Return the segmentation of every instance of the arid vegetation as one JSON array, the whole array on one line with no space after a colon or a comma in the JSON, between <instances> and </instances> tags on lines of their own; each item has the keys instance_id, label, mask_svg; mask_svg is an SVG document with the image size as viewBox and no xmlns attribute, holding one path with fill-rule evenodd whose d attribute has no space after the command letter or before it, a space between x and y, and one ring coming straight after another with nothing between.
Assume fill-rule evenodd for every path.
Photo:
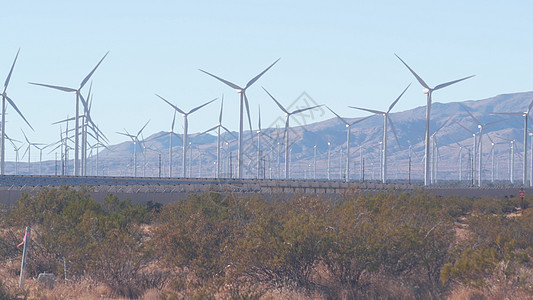
<instances>
[{"instance_id":1,"label":"arid vegetation","mask_svg":"<svg viewBox=\"0 0 533 300\"><path fill-rule=\"evenodd\" d=\"M185 200L166 205L151 203L138 206L109 194L102 204L90 199L89 187L78 190L66 187L42 189L37 195L23 195L14 207L5 207L1 212L0 255L0 299L10 299L18 295L39 299L108 297L158 299L193 299L218 298L243 299L276 298L351 299L356 298L459 299L471 297L499 298L504 295L514 299L533 294L533 210L517 211L520 199L472 199L461 197L438 197L419 192L408 193L392 192L366 196L353 191L335 202L307 196L295 197L291 200L265 200L260 196L245 198L209 193L191 195ZM21 251L16 246L22 238L25 226L32 226L26 289L17 290ZM56 274L57 283L54 291L38 286L33 279L44 271Z\"/></svg>"}]
</instances>

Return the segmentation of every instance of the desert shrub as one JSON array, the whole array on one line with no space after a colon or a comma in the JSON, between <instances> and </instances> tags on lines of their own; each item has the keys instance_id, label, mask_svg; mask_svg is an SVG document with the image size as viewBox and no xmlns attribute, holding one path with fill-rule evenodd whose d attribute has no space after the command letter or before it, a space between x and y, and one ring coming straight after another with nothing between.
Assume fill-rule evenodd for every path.
<instances>
[{"instance_id":1,"label":"desert shrub","mask_svg":"<svg viewBox=\"0 0 533 300\"><path fill-rule=\"evenodd\" d=\"M512 200L508 198L498 199L485 197L475 199L472 205L472 210L479 213L484 214L501 214L508 213L512 212L516 205Z\"/></svg>"}]
</instances>

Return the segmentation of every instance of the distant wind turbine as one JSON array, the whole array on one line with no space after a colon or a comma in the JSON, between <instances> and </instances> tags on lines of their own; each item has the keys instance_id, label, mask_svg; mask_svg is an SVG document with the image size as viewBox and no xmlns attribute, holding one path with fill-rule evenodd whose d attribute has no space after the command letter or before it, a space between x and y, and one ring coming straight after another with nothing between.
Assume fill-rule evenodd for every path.
<instances>
[{"instance_id":1,"label":"distant wind turbine","mask_svg":"<svg viewBox=\"0 0 533 300\"><path fill-rule=\"evenodd\" d=\"M383 132L382 147L383 145L382 160L381 170L382 178L382 183L387 183L387 126L389 121L395 137L399 147L401 147L395 130L393 124L392 120L389 115L390 112L404 94L411 84L409 84L397 98L389 107L387 111L381 111L364 108L349 106L351 108L365 111L377 114L383 115L384 123Z\"/></svg>"},{"instance_id":2,"label":"distant wind turbine","mask_svg":"<svg viewBox=\"0 0 533 300\"><path fill-rule=\"evenodd\" d=\"M80 176L79 151L80 147L79 142L79 105L80 99L84 102L86 101L81 94L81 90L85 85L107 55L109 54L109 50L102 58L89 74L84 78L77 89L66 87L45 84L29 82L31 84L50 88L62 91L71 93L75 93L76 97L76 103L75 126L75 143L74 172L75 176Z\"/></svg>"},{"instance_id":3,"label":"distant wind turbine","mask_svg":"<svg viewBox=\"0 0 533 300\"><path fill-rule=\"evenodd\" d=\"M524 127L523 131L524 137L524 143L523 174L522 173L523 181L523 185L526 186L527 182L527 150L528 132L527 134L528 126L528 119L530 119L533 123L533 119L531 119L531 115L533 106L533 99L526 112L504 112L492 113L495 115L505 115L520 116L524 117Z\"/></svg>"},{"instance_id":4,"label":"distant wind turbine","mask_svg":"<svg viewBox=\"0 0 533 300\"><path fill-rule=\"evenodd\" d=\"M331 109L327 106L326 107L340 120L345 124L347 132L347 136L346 140L347 146L346 169L346 172L345 179L347 183L350 179L349 177L350 175L350 144L351 128L352 126L361 122L369 118L375 116L373 115L358 119L355 121L350 123L345 119L341 117Z\"/></svg>"},{"instance_id":5,"label":"distant wind turbine","mask_svg":"<svg viewBox=\"0 0 533 300\"><path fill-rule=\"evenodd\" d=\"M168 104L178 112L181 113L184 119L184 131L182 144L183 150L182 165L183 163L183 176L185 179L187 173L186 172L186 166L187 160L186 156L188 147L187 141L188 129L188 115L189 115L209 104L216 100L218 98L216 98L205 103L190 110L190 111L186 112L182 110L175 105L165 99L159 95L156 94L157 98L158 97Z\"/></svg>"},{"instance_id":6,"label":"distant wind turbine","mask_svg":"<svg viewBox=\"0 0 533 300\"><path fill-rule=\"evenodd\" d=\"M472 113L465 105L461 104L462 107L469 115L476 124L479 130L478 137L478 186L480 187L482 183L482 167L483 167L482 163L482 159L483 153L482 146L483 128L496 124L505 120L505 119L495 121L486 123L481 123Z\"/></svg>"},{"instance_id":7,"label":"distant wind turbine","mask_svg":"<svg viewBox=\"0 0 533 300\"><path fill-rule=\"evenodd\" d=\"M2 132L0 142L0 175L5 175L5 146L6 132L5 127L6 105L6 101L13 107L26 123L33 131L33 128L22 114L11 98L7 94L7 88L9 84L13 71L16 62L20 51L19 49L13 62L12 66L8 75L6 79L2 93L0 94L2 98L1 125L0 131Z\"/></svg>"},{"instance_id":8,"label":"distant wind turbine","mask_svg":"<svg viewBox=\"0 0 533 300\"><path fill-rule=\"evenodd\" d=\"M239 125L238 148L238 171L237 178L242 178L244 174L243 173L243 155L242 150L243 136L243 105L246 105L246 107L250 129L250 133L252 134L252 128L250 114L249 105L248 100L246 94L246 90L252 85L263 75L275 64L281 59L279 58L263 71L249 81L244 88L237 85L231 82L214 75L201 69L198 70L220 81L234 89L240 94L240 102Z\"/></svg>"},{"instance_id":9,"label":"distant wind turbine","mask_svg":"<svg viewBox=\"0 0 533 300\"><path fill-rule=\"evenodd\" d=\"M398 59L406 66L418 81L424 88L423 92L427 95L426 118L425 144L425 153L426 161L425 159L424 180L424 185L430 185L430 162L429 158L430 152L430 115L432 99L431 96L434 91L435 91L475 76L473 75L456 80L440 84L431 89L420 76L417 75L399 56L395 54Z\"/></svg>"},{"instance_id":10,"label":"distant wind turbine","mask_svg":"<svg viewBox=\"0 0 533 300\"><path fill-rule=\"evenodd\" d=\"M125 128L125 133L120 132L116 132L119 134L130 137L133 143L134 149L134 160L133 165L134 173L134 177L137 177L137 157L136 153L137 147L137 143L139 143L140 142L139 137L143 131L150 121L151 120L147 121L145 125L140 129L136 135L134 135L130 134Z\"/></svg>"},{"instance_id":11,"label":"distant wind turbine","mask_svg":"<svg viewBox=\"0 0 533 300\"><path fill-rule=\"evenodd\" d=\"M31 143L27 137L22 129L21 130L26 141L28 145L22 157L23 159L27 152L28 156L28 175L31 175L31 155L30 157L31 150L31 146L33 146L38 149L40 149L36 146L43 145L45 144L39 143Z\"/></svg>"},{"instance_id":12,"label":"distant wind turbine","mask_svg":"<svg viewBox=\"0 0 533 300\"><path fill-rule=\"evenodd\" d=\"M290 166L289 147L289 126L290 116L296 114L304 112L321 106L322 105L318 105L301 109L298 109L291 112L287 111L287 109L278 102L263 86L263 88L265 91L272 99L285 114L286 118L285 128L284 132L285 136L285 179L289 179Z\"/></svg>"}]
</instances>

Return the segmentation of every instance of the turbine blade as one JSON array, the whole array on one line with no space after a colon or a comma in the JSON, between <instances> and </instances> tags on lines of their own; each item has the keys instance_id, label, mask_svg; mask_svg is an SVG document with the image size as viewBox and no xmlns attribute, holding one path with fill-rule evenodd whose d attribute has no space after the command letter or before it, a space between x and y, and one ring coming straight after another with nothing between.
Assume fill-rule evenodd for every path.
<instances>
[{"instance_id":1,"label":"turbine blade","mask_svg":"<svg viewBox=\"0 0 533 300\"><path fill-rule=\"evenodd\" d=\"M13 62L12 66L8 75L5 82L3 92L5 94L8 85L14 68L16 62L20 51L20 47L19 50L18 50L15 58Z\"/></svg>"},{"instance_id":2,"label":"turbine blade","mask_svg":"<svg viewBox=\"0 0 533 300\"><path fill-rule=\"evenodd\" d=\"M176 111L174 111L174 114L171 128L171 132L173 132L175 124L176 115Z\"/></svg>"},{"instance_id":3,"label":"turbine blade","mask_svg":"<svg viewBox=\"0 0 533 300\"><path fill-rule=\"evenodd\" d=\"M533 107L533 100L532 100L528 108L527 114L529 114L531 110Z\"/></svg>"},{"instance_id":4,"label":"turbine blade","mask_svg":"<svg viewBox=\"0 0 533 300\"><path fill-rule=\"evenodd\" d=\"M300 113L305 111L314 109L323 106L321 105L317 105L315 106L309 107L297 110L294 111L290 113L291 115Z\"/></svg>"},{"instance_id":5,"label":"turbine blade","mask_svg":"<svg viewBox=\"0 0 533 300\"><path fill-rule=\"evenodd\" d=\"M446 124L452 120L454 116L452 116L446 120L433 134L434 135L443 128Z\"/></svg>"},{"instance_id":6,"label":"turbine blade","mask_svg":"<svg viewBox=\"0 0 533 300\"><path fill-rule=\"evenodd\" d=\"M238 138L235 134L225 127L226 126L221 125L221 129L222 128L232 136L236 139Z\"/></svg>"},{"instance_id":7,"label":"turbine blade","mask_svg":"<svg viewBox=\"0 0 533 300\"><path fill-rule=\"evenodd\" d=\"M505 112L501 113L490 113L490 115L508 115L519 116L523 116L524 113L514 112Z\"/></svg>"},{"instance_id":8,"label":"turbine blade","mask_svg":"<svg viewBox=\"0 0 533 300\"><path fill-rule=\"evenodd\" d=\"M461 124L462 123L457 122L456 123L466 130L472 134L476 134L475 133Z\"/></svg>"},{"instance_id":9,"label":"turbine blade","mask_svg":"<svg viewBox=\"0 0 533 300\"><path fill-rule=\"evenodd\" d=\"M415 77L422 86L427 89L431 90L430 88L418 74L412 69L396 54L395 55L410 71Z\"/></svg>"},{"instance_id":10,"label":"turbine blade","mask_svg":"<svg viewBox=\"0 0 533 300\"><path fill-rule=\"evenodd\" d=\"M275 64L281 59L279 57L278 59L263 71L255 77L248 82L244 89L246 89L252 85L254 83L263 75Z\"/></svg>"},{"instance_id":11,"label":"turbine blade","mask_svg":"<svg viewBox=\"0 0 533 300\"><path fill-rule=\"evenodd\" d=\"M348 125L350 125L346 120L341 117L330 108L326 105L326 108L330 111L340 120L345 124Z\"/></svg>"},{"instance_id":12,"label":"turbine blade","mask_svg":"<svg viewBox=\"0 0 533 300\"><path fill-rule=\"evenodd\" d=\"M6 95L5 94L6 99L9 103L17 112L23 119L30 128L34 131L33 127L30 124L12 100Z\"/></svg>"},{"instance_id":13,"label":"turbine blade","mask_svg":"<svg viewBox=\"0 0 533 300\"><path fill-rule=\"evenodd\" d=\"M182 110L162 97L160 95L156 94L155 95L164 101L172 107L179 112L184 115L186 115L186 113Z\"/></svg>"},{"instance_id":14,"label":"turbine blade","mask_svg":"<svg viewBox=\"0 0 533 300\"><path fill-rule=\"evenodd\" d=\"M219 124L223 123L222 122L223 105L224 96L222 93L221 104L221 105L219 117Z\"/></svg>"},{"instance_id":15,"label":"turbine blade","mask_svg":"<svg viewBox=\"0 0 533 300\"><path fill-rule=\"evenodd\" d=\"M194 112L207 105L218 99L219 98L215 98L215 99L209 101L199 106L194 108L187 113L188 114L192 114Z\"/></svg>"},{"instance_id":16,"label":"turbine blade","mask_svg":"<svg viewBox=\"0 0 533 300\"><path fill-rule=\"evenodd\" d=\"M54 89L60 90L66 92L76 92L77 90L72 88L57 86L45 84L29 82L29 84L35 85L42 86Z\"/></svg>"},{"instance_id":17,"label":"turbine blade","mask_svg":"<svg viewBox=\"0 0 533 300\"><path fill-rule=\"evenodd\" d=\"M87 111L88 105L88 104L84 97L83 97L81 93L79 93L79 97L82 103L82 104L84 111Z\"/></svg>"},{"instance_id":18,"label":"turbine blade","mask_svg":"<svg viewBox=\"0 0 533 300\"><path fill-rule=\"evenodd\" d=\"M220 126L218 125L217 125L213 127L200 133L198 136L200 136L209 132L218 128Z\"/></svg>"},{"instance_id":19,"label":"turbine blade","mask_svg":"<svg viewBox=\"0 0 533 300\"><path fill-rule=\"evenodd\" d=\"M67 122L74 120L75 120L75 117L71 117L71 118L66 119L54 122L55 123L51 123L51 125L54 125L62 123Z\"/></svg>"},{"instance_id":20,"label":"turbine blade","mask_svg":"<svg viewBox=\"0 0 533 300\"><path fill-rule=\"evenodd\" d=\"M27 137L22 129L21 130L25 139L28 144L30 144L30 143Z\"/></svg>"},{"instance_id":21,"label":"turbine blade","mask_svg":"<svg viewBox=\"0 0 533 300\"><path fill-rule=\"evenodd\" d=\"M467 112L477 125L481 125L481 123L467 108L464 104L460 103L460 104L465 111Z\"/></svg>"},{"instance_id":22,"label":"turbine blade","mask_svg":"<svg viewBox=\"0 0 533 300\"><path fill-rule=\"evenodd\" d=\"M361 110L377 114L386 114L386 112L382 111L375 110L363 108L350 106L349 107L354 109Z\"/></svg>"},{"instance_id":23,"label":"turbine blade","mask_svg":"<svg viewBox=\"0 0 533 300\"><path fill-rule=\"evenodd\" d=\"M469 76L456 80L441 84L437 85L433 90L437 90L448 86L459 82L473 77L476 75L472 75L470 76Z\"/></svg>"},{"instance_id":24,"label":"turbine blade","mask_svg":"<svg viewBox=\"0 0 533 300\"><path fill-rule=\"evenodd\" d=\"M393 124L392 120L388 114L387 113L387 117L391 126L391 128L395 137L397 143L400 149L402 149L401 144L400 146L399 140L397 134L397 133Z\"/></svg>"},{"instance_id":25,"label":"turbine blade","mask_svg":"<svg viewBox=\"0 0 533 300\"><path fill-rule=\"evenodd\" d=\"M394 102L390 105L388 110L387 113L388 114L400 99L409 87L410 87L411 83L410 83L398 97Z\"/></svg>"},{"instance_id":26,"label":"turbine blade","mask_svg":"<svg viewBox=\"0 0 533 300\"><path fill-rule=\"evenodd\" d=\"M144 126L140 129L136 137L138 137L148 124L150 121L149 119Z\"/></svg>"},{"instance_id":27,"label":"turbine blade","mask_svg":"<svg viewBox=\"0 0 533 300\"><path fill-rule=\"evenodd\" d=\"M243 90L242 88L235 84L210 73L201 69L198 70L200 71L215 78L236 90Z\"/></svg>"},{"instance_id":28,"label":"turbine blade","mask_svg":"<svg viewBox=\"0 0 533 300\"><path fill-rule=\"evenodd\" d=\"M371 115L366 117L365 117L361 119L359 119L355 121L348 125L352 126L365 120L375 116L376 115Z\"/></svg>"},{"instance_id":29,"label":"turbine blade","mask_svg":"<svg viewBox=\"0 0 533 300\"><path fill-rule=\"evenodd\" d=\"M102 58L89 74L87 75L81 83L79 89L81 90L93 74L105 58L108 55L109 51L102 57Z\"/></svg>"},{"instance_id":30,"label":"turbine blade","mask_svg":"<svg viewBox=\"0 0 533 300\"><path fill-rule=\"evenodd\" d=\"M250 133L253 138L252 128L251 119L250 113L249 104L249 103L246 95L244 91L242 94L244 96L244 100L246 108L248 119L250 129Z\"/></svg>"},{"instance_id":31,"label":"turbine blade","mask_svg":"<svg viewBox=\"0 0 533 300\"><path fill-rule=\"evenodd\" d=\"M263 87L262 87L269 96L271 97L281 110L287 114L289 114L289 113L275 98Z\"/></svg>"}]
</instances>

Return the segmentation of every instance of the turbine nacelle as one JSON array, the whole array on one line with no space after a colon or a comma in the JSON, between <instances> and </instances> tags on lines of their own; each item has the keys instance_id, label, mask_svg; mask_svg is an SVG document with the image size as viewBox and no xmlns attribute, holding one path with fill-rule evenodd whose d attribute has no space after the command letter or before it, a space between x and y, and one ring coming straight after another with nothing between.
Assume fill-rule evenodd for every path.
<instances>
[{"instance_id":1,"label":"turbine nacelle","mask_svg":"<svg viewBox=\"0 0 533 300\"><path fill-rule=\"evenodd\" d=\"M425 88L422 90L424 94L429 94L430 93L430 89L426 88Z\"/></svg>"}]
</instances>

